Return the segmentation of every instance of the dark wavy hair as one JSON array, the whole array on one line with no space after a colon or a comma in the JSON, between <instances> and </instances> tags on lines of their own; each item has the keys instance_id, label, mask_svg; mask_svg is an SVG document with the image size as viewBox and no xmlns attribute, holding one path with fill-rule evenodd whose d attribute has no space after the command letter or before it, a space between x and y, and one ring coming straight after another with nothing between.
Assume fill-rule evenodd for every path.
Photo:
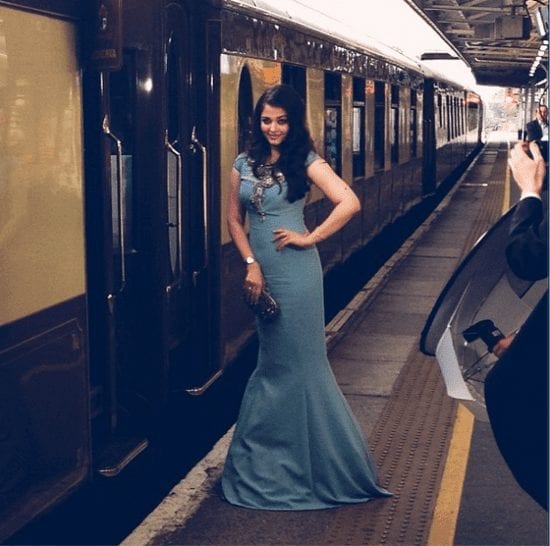
<instances>
[{"instance_id":1,"label":"dark wavy hair","mask_svg":"<svg viewBox=\"0 0 550 546\"><path fill-rule=\"evenodd\" d=\"M265 105L282 108L287 114L289 130L287 135L280 147L280 157L275 166L283 173L288 186L287 200L293 202L303 197L309 189L305 163L308 153L315 148L305 121L305 108L304 103L296 91L289 85L282 84L270 87L262 94L255 107L253 120L252 131L248 152L249 157L252 163L254 175L258 176L257 168L266 161L271 152L270 146L261 130L261 118Z\"/></svg>"}]
</instances>

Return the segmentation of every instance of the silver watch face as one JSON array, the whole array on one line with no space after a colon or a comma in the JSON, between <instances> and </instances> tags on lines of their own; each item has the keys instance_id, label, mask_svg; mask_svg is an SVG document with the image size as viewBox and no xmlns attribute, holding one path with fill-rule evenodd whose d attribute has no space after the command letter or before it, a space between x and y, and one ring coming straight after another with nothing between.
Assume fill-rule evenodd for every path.
<instances>
[{"instance_id":1,"label":"silver watch face","mask_svg":"<svg viewBox=\"0 0 550 546\"><path fill-rule=\"evenodd\" d=\"M245 259L246 264L251 264L255 262L255 261L254 257L250 256Z\"/></svg>"}]
</instances>

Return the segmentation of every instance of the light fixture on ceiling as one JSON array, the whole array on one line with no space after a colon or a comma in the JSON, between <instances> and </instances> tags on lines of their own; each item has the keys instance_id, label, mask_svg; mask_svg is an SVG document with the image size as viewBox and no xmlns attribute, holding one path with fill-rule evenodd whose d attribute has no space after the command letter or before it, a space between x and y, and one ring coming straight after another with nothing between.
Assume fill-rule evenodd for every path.
<instances>
[{"instance_id":1,"label":"light fixture on ceiling","mask_svg":"<svg viewBox=\"0 0 550 546\"><path fill-rule=\"evenodd\" d=\"M447 52L425 52L421 54L420 61L437 60L459 60L458 56L454 56Z\"/></svg>"},{"instance_id":2,"label":"light fixture on ceiling","mask_svg":"<svg viewBox=\"0 0 550 546\"><path fill-rule=\"evenodd\" d=\"M535 11L535 20L537 31L540 37L544 40L548 40L548 6L544 7L538 7Z\"/></svg>"},{"instance_id":3,"label":"light fixture on ceiling","mask_svg":"<svg viewBox=\"0 0 550 546\"><path fill-rule=\"evenodd\" d=\"M539 47L537 54L529 72L529 76L532 77L543 59L547 56L548 44L548 40L544 39Z\"/></svg>"}]
</instances>

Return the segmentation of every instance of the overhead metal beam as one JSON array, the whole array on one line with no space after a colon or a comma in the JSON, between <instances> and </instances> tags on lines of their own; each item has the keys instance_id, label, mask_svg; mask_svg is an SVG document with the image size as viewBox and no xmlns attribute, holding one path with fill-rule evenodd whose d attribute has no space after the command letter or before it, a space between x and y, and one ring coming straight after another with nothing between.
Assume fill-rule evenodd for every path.
<instances>
[{"instance_id":1,"label":"overhead metal beam","mask_svg":"<svg viewBox=\"0 0 550 546\"><path fill-rule=\"evenodd\" d=\"M485 7L480 7L474 6L470 7L464 6L457 6L435 5L423 7L423 11L470 11L474 12L497 13L503 15L511 15L515 14L515 9L506 10L501 8Z\"/></svg>"},{"instance_id":2,"label":"overhead metal beam","mask_svg":"<svg viewBox=\"0 0 550 546\"><path fill-rule=\"evenodd\" d=\"M467 64L469 64L458 47L454 44L442 30L431 18L427 16L421 8L416 4L415 0L404 0L407 4L427 25L433 29L436 34L440 36L455 53Z\"/></svg>"},{"instance_id":3,"label":"overhead metal beam","mask_svg":"<svg viewBox=\"0 0 550 546\"><path fill-rule=\"evenodd\" d=\"M533 27L529 28L528 19L534 25L534 14L537 9L548 9L548 0L404 0L407 4L423 17L446 41L470 67L478 84L514 86L520 86L533 79L529 75L529 69L539 54L540 38ZM548 61L546 55L541 62Z\"/></svg>"}]
</instances>

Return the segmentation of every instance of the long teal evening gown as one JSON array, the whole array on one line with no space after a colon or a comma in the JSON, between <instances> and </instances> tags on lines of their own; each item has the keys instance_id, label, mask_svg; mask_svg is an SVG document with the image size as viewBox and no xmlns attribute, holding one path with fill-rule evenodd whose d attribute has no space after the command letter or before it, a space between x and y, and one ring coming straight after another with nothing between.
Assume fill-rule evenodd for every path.
<instances>
[{"instance_id":1,"label":"long teal evening gown","mask_svg":"<svg viewBox=\"0 0 550 546\"><path fill-rule=\"evenodd\" d=\"M286 200L286 183L282 174L267 167L261 180L256 179L245 155L241 154L234 163L241 174L240 199L247 210L250 221L250 243L272 294L280 304L281 314L273 323L258 321L259 353L257 366L248 383L222 477L223 494L229 503L250 508L274 510L303 510L327 508L349 503L356 503L391 494L376 484L376 472L365 441L352 413L335 380L327 358L325 338L322 270L317 248L302 249L287 247L280 251L276 250L272 231L277 228L286 228L300 232L306 230L303 218L304 198L291 203ZM320 156L311 152L306 160L308 165Z\"/></svg>"}]
</instances>

